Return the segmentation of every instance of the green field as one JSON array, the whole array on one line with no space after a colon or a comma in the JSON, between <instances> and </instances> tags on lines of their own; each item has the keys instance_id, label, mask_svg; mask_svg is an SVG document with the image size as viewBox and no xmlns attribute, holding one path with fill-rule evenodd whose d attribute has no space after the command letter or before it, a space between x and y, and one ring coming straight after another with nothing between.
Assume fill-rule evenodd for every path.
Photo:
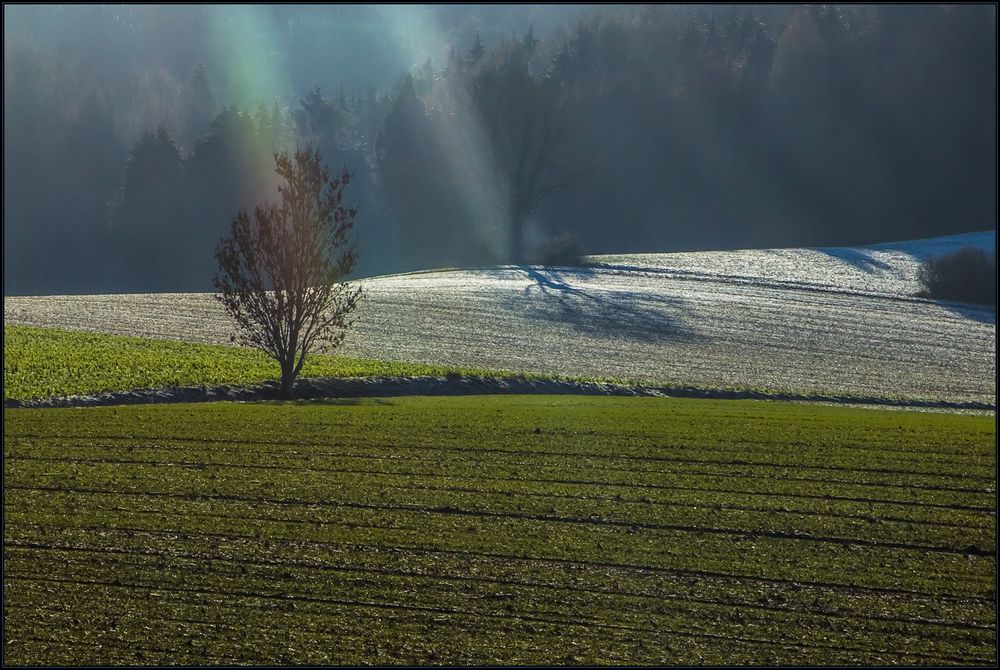
<instances>
[{"instance_id":1,"label":"green field","mask_svg":"<svg viewBox=\"0 0 1000 670\"><path fill-rule=\"evenodd\" d=\"M247 384L278 378L278 364L259 351L244 348L21 326L4 325L4 398L23 400L56 396L160 387L235 384ZM499 374L494 372L408 363L356 359L325 355L310 355L302 369L301 377L338 377L443 375L449 372L473 374Z\"/></svg>"},{"instance_id":2,"label":"green field","mask_svg":"<svg viewBox=\"0 0 1000 670\"><path fill-rule=\"evenodd\" d=\"M763 402L532 396L492 396L264 404L209 404L5 411L4 646L7 664L514 664L995 664L995 417L880 411Z\"/></svg>"}]
</instances>

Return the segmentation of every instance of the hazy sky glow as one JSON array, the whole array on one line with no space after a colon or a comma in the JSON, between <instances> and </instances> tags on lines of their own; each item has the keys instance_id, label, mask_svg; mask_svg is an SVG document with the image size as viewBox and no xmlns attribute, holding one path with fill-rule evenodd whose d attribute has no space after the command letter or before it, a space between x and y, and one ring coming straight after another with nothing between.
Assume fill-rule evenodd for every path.
<instances>
[{"instance_id":1,"label":"hazy sky glow","mask_svg":"<svg viewBox=\"0 0 1000 670\"><path fill-rule=\"evenodd\" d=\"M287 55L267 7L259 5L218 5L205 8L206 19L207 44L212 47L213 62L218 63L228 74L230 81L230 92L236 95L235 103L245 105L288 98L289 92L286 59Z\"/></svg>"}]
</instances>

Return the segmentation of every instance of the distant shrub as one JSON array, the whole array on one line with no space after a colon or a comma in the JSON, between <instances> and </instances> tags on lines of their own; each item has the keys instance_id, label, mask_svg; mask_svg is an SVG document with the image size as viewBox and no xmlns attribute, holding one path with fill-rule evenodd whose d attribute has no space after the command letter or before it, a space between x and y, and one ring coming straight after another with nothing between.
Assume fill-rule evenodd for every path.
<instances>
[{"instance_id":1,"label":"distant shrub","mask_svg":"<svg viewBox=\"0 0 1000 670\"><path fill-rule=\"evenodd\" d=\"M567 231L563 231L546 239L539 247L536 257L536 262L541 265L558 266L581 266L583 254L582 246L577 236Z\"/></svg>"},{"instance_id":2,"label":"distant shrub","mask_svg":"<svg viewBox=\"0 0 1000 670\"><path fill-rule=\"evenodd\" d=\"M924 262L919 272L919 279L923 287L919 295L923 297L981 304L996 305L996 251L988 252L975 247L967 247L953 253L931 258Z\"/></svg>"}]
</instances>

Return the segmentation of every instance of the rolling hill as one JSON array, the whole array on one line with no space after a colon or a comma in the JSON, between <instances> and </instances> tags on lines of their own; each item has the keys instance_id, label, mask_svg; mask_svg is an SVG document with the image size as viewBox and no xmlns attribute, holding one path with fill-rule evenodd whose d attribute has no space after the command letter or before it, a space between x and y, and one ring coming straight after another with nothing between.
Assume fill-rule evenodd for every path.
<instances>
[{"instance_id":1,"label":"rolling hill","mask_svg":"<svg viewBox=\"0 0 1000 670\"><path fill-rule=\"evenodd\" d=\"M788 249L590 256L586 267L503 266L495 268L412 273L363 279L366 296L342 353L355 357L713 387L749 387L849 395L995 403L996 363L996 311L991 308L917 298L917 272L921 259L970 245L995 248L995 231L852 248ZM228 319L210 294L134 294L124 295L4 297L4 322L213 343L229 343Z\"/></svg>"}]
</instances>

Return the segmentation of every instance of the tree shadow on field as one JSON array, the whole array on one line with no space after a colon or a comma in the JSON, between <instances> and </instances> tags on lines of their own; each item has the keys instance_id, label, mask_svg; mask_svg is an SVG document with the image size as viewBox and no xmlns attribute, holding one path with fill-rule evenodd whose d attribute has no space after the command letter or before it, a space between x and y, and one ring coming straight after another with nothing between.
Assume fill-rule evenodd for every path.
<instances>
[{"instance_id":1,"label":"tree shadow on field","mask_svg":"<svg viewBox=\"0 0 1000 670\"><path fill-rule=\"evenodd\" d=\"M980 323L996 325L996 307L987 305L980 305L972 303L964 303L945 300L938 300L930 299L934 304L957 315Z\"/></svg>"},{"instance_id":2,"label":"tree shadow on field","mask_svg":"<svg viewBox=\"0 0 1000 670\"><path fill-rule=\"evenodd\" d=\"M688 341L693 340L693 333L683 323L686 303L684 299L662 293L607 289L594 290L568 283L574 280L585 280L598 274L593 268L582 267L516 266L516 271L532 281L522 292L527 298L539 293L544 300L509 305L515 310L522 310L528 305L529 317L564 324L579 332L611 339L621 339L643 342Z\"/></svg>"},{"instance_id":3,"label":"tree shadow on field","mask_svg":"<svg viewBox=\"0 0 1000 670\"><path fill-rule=\"evenodd\" d=\"M867 254L860 250L846 247L827 247L825 248L817 248L815 250L846 263L856 268L861 271L875 273L887 271L894 269L892 265Z\"/></svg>"},{"instance_id":4,"label":"tree shadow on field","mask_svg":"<svg viewBox=\"0 0 1000 670\"><path fill-rule=\"evenodd\" d=\"M956 301L947 299L928 298L921 293L907 295L906 298L929 299L935 304L959 316L985 324L996 324L996 309L995 305ZM891 271L896 269L892 265L868 256L861 251L849 248L825 248L816 250L833 257L846 262L862 271L875 273L883 271ZM905 249L894 249L888 245L882 245L881 251L899 251L912 257L918 262L922 262L920 257Z\"/></svg>"}]
</instances>

